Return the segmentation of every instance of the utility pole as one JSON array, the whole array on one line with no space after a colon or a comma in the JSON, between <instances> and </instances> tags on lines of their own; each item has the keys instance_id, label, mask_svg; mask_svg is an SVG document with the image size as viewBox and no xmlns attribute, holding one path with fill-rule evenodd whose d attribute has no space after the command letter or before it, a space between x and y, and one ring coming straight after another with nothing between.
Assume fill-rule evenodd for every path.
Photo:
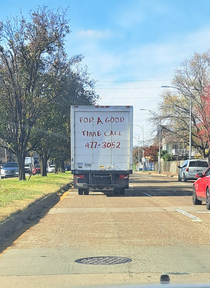
<instances>
[{"instance_id":1,"label":"utility pole","mask_svg":"<svg viewBox=\"0 0 210 288\"><path fill-rule=\"evenodd\" d=\"M189 113L189 159L191 159L191 154L192 146L191 148L192 144L192 98L190 93L190 98Z\"/></svg>"},{"instance_id":2,"label":"utility pole","mask_svg":"<svg viewBox=\"0 0 210 288\"><path fill-rule=\"evenodd\" d=\"M161 133L163 132L159 133L159 129L161 128L161 124L159 119L158 121L158 126L159 142L159 148L158 163L158 172L160 175L161 171ZM151 110L147 109L139 109L142 110L149 111L150 113L156 117L158 117L158 114L155 112Z\"/></svg>"}]
</instances>

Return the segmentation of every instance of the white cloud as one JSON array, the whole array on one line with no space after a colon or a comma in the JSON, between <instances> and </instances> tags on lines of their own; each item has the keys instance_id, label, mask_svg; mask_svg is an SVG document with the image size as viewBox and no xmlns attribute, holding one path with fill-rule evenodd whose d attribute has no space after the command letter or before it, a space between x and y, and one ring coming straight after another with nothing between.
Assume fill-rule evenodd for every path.
<instances>
[{"instance_id":1,"label":"white cloud","mask_svg":"<svg viewBox=\"0 0 210 288\"><path fill-rule=\"evenodd\" d=\"M151 75L150 77L160 78L159 76L161 72L161 79L165 73L166 74L171 73L170 77L173 77L173 73L178 67L185 59L189 59L193 56L194 52L202 53L209 49L210 45L210 27L205 27L207 28L195 32L188 35L176 36L172 37L167 41L160 43L150 43L136 46L128 51L124 51L120 56L123 61L122 65L127 72L130 72L133 77L141 77L145 74L146 75Z\"/></svg>"},{"instance_id":2,"label":"white cloud","mask_svg":"<svg viewBox=\"0 0 210 288\"><path fill-rule=\"evenodd\" d=\"M84 38L93 39L107 39L111 37L112 35L111 31L107 30L102 31L96 30L80 30L76 32L76 34L77 38L84 39Z\"/></svg>"},{"instance_id":3,"label":"white cloud","mask_svg":"<svg viewBox=\"0 0 210 288\"><path fill-rule=\"evenodd\" d=\"M144 22L147 18L147 15L152 13L164 15L166 13L168 13L168 3L164 1L155 0L145 1L134 0L132 1L125 1L126 5L121 5L118 11L115 15L114 17L114 21L120 26L124 28L130 28Z\"/></svg>"},{"instance_id":4,"label":"white cloud","mask_svg":"<svg viewBox=\"0 0 210 288\"><path fill-rule=\"evenodd\" d=\"M140 108L148 109L157 111L157 105L160 100L160 95L162 91L161 85L170 85L169 78L173 79L174 72L178 67L180 63L186 59L190 59L195 52L201 53L210 48L210 26L187 35L171 35L171 38L164 42L158 43L147 43L143 45L137 45L128 50L122 49L115 50L114 45L118 46L117 42L106 42L107 46L105 48L100 40L111 37L110 31L95 31L91 30L83 31L81 30L76 34L80 36L79 41L81 49L81 53L85 56L84 63L89 66L89 72L92 73L92 77L99 80L109 80L114 82L99 82L95 87L107 89L96 89L101 97L99 105L132 105L134 108L134 122L138 125L143 125L145 129L145 142L152 138L152 132L156 128L147 121L150 116L149 111L139 111ZM116 82L116 80L123 80L134 81L147 79L154 80L146 82ZM134 129L134 137L138 136L140 132L137 126ZM159 82L154 81L158 79L163 79ZM93 39L98 41L88 41ZM110 49L107 48L110 43Z\"/></svg>"}]
</instances>

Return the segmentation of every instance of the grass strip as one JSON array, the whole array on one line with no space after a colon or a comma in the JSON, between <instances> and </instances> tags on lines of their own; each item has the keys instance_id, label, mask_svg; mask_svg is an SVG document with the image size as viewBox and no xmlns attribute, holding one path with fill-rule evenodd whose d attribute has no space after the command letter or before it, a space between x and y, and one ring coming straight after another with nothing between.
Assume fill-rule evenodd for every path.
<instances>
[{"instance_id":1,"label":"grass strip","mask_svg":"<svg viewBox=\"0 0 210 288\"><path fill-rule=\"evenodd\" d=\"M28 182L29 175L26 181L20 181L16 178L0 179L0 222L3 221L12 214L22 210L37 200L52 193L54 193L69 183L73 181L72 173L68 171L64 173L53 174L55 173L50 173L45 177L41 177L41 175L33 175Z\"/></svg>"}]
</instances>

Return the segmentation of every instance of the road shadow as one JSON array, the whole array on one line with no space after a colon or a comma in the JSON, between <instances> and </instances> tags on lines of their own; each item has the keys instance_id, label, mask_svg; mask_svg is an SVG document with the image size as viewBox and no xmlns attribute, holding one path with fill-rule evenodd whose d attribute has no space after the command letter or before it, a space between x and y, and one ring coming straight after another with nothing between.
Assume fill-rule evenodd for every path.
<instances>
[{"instance_id":1,"label":"road shadow","mask_svg":"<svg viewBox=\"0 0 210 288\"><path fill-rule=\"evenodd\" d=\"M192 187L185 187L177 186L173 188L170 186L159 187L155 187L141 186L142 187L134 188L130 188L125 190L125 194L123 195L114 195L114 193L110 191L106 191L102 192L108 197L164 197L162 196L169 197L175 197L192 196Z\"/></svg>"},{"instance_id":2,"label":"road shadow","mask_svg":"<svg viewBox=\"0 0 210 288\"><path fill-rule=\"evenodd\" d=\"M141 179L141 180L133 178L130 178L129 182L130 184L133 183L142 183L140 184L144 183L147 184L145 183L152 184L150 183L154 184L158 183L159 184L169 183L168 182L180 184L181 183L185 184L190 183L188 184L192 184L197 180L189 180L186 182L182 182L177 180L179 179L168 179L168 178L165 180L161 179L160 181L157 177L157 179Z\"/></svg>"}]
</instances>

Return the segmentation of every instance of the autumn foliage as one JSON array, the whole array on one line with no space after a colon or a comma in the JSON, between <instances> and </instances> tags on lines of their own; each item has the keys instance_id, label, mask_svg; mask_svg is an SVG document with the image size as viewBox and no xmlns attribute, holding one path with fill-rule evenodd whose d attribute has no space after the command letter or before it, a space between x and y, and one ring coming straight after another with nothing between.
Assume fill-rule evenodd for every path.
<instances>
[{"instance_id":1,"label":"autumn foliage","mask_svg":"<svg viewBox=\"0 0 210 288\"><path fill-rule=\"evenodd\" d=\"M159 147L157 146L148 146L150 147L145 147L144 150L144 156L149 159L150 162L154 163L158 161L158 155Z\"/></svg>"},{"instance_id":2,"label":"autumn foliage","mask_svg":"<svg viewBox=\"0 0 210 288\"><path fill-rule=\"evenodd\" d=\"M154 163L158 161L158 155L159 147L157 146L150 146L148 147L143 147L145 148L140 147L139 150L140 161L143 156L142 152L142 148L144 151L144 157L150 160L148 161ZM133 160L134 164L138 163L138 147L135 147L133 150Z\"/></svg>"},{"instance_id":3,"label":"autumn foliage","mask_svg":"<svg viewBox=\"0 0 210 288\"><path fill-rule=\"evenodd\" d=\"M210 144L210 85L209 85L205 87L202 95L201 96L202 105L201 105L198 107L197 108L198 117L200 121L197 124L198 137L200 140L201 141L205 143L209 146Z\"/></svg>"}]
</instances>

